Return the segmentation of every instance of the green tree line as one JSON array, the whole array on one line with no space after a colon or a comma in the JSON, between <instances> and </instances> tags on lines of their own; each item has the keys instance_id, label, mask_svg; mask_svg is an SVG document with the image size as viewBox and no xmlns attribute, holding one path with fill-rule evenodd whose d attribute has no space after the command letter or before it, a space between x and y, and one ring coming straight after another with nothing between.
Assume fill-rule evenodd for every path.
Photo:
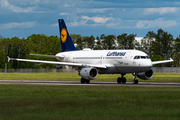
<instances>
[{"instance_id":1,"label":"green tree line","mask_svg":"<svg viewBox=\"0 0 180 120\"><path fill-rule=\"evenodd\" d=\"M174 59L174 63L163 64L157 65L160 66L170 66L179 67L180 65L180 36L174 39L173 37L174 36L169 33L160 29L159 28L156 34L154 31L149 31L143 39L139 42L135 40L136 34L130 34L124 33L122 34L117 36L113 35L108 35L102 34L101 36L97 36L96 38L93 36L82 36L79 34L71 34L71 37L77 49L81 50L85 48L89 48L95 50L102 50L125 49L133 49L140 50L145 52L151 57L152 61L156 61L160 60L169 59L170 57ZM43 34L31 34L33 35L27 37L26 39L24 38L21 39L17 37L8 38L4 38L0 35L0 68L4 70L6 63L8 68L18 69L23 68L51 68L56 67L55 65L51 65L47 64L36 65L35 63L23 62L13 61L7 62L7 56L8 56L12 58L33 59L42 60L57 61L56 60L55 58L51 58L35 56L29 55L32 54L36 54L55 55L60 52L61 52L61 49L60 38L56 36L47 36Z\"/></svg>"}]
</instances>

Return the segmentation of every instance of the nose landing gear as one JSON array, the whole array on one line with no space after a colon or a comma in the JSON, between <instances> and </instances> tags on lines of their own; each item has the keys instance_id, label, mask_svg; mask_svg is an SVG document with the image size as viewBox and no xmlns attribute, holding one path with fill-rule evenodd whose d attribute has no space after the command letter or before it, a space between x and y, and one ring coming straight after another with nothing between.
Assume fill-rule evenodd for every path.
<instances>
[{"instance_id":1,"label":"nose landing gear","mask_svg":"<svg viewBox=\"0 0 180 120\"><path fill-rule=\"evenodd\" d=\"M84 83L89 84L90 82L90 80L87 80L83 78L81 78L81 83L84 84Z\"/></svg>"},{"instance_id":2,"label":"nose landing gear","mask_svg":"<svg viewBox=\"0 0 180 120\"><path fill-rule=\"evenodd\" d=\"M138 84L138 80L136 78L136 73L132 73L132 74L134 77L133 84Z\"/></svg>"}]
</instances>

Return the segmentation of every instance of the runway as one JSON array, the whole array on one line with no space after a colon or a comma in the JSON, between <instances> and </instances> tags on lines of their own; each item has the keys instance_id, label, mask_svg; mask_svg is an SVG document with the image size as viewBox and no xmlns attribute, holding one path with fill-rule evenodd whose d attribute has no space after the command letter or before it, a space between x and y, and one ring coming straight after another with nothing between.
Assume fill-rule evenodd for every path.
<instances>
[{"instance_id":1,"label":"runway","mask_svg":"<svg viewBox=\"0 0 180 120\"><path fill-rule=\"evenodd\" d=\"M113 82L97 81L91 81L90 84L81 84L80 81L52 81L36 80L0 80L0 84L16 84L33 85L52 85L63 86L61 85L68 86L117 86L121 87L121 86L138 87L180 87L180 83L170 82L139 82L139 84L133 84L133 82L126 82L126 84L117 84L117 82Z\"/></svg>"}]
</instances>

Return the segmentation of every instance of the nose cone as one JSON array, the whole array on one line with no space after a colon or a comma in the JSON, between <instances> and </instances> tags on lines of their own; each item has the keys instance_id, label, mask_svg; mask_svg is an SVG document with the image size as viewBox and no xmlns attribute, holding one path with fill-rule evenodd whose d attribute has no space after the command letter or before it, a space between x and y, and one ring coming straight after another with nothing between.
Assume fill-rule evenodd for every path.
<instances>
[{"instance_id":1,"label":"nose cone","mask_svg":"<svg viewBox=\"0 0 180 120\"><path fill-rule=\"evenodd\" d=\"M142 71L147 71L151 69L152 67L152 61L149 59L143 59L145 60L140 60L138 66L139 64L139 68L140 66Z\"/></svg>"},{"instance_id":2,"label":"nose cone","mask_svg":"<svg viewBox=\"0 0 180 120\"><path fill-rule=\"evenodd\" d=\"M149 58L149 61L148 59L146 65L151 68L152 66L152 62Z\"/></svg>"},{"instance_id":3,"label":"nose cone","mask_svg":"<svg viewBox=\"0 0 180 120\"><path fill-rule=\"evenodd\" d=\"M147 71L151 69L152 67L152 61L150 59L146 61L144 65L144 66L146 70Z\"/></svg>"},{"instance_id":4,"label":"nose cone","mask_svg":"<svg viewBox=\"0 0 180 120\"><path fill-rule=\"evenodd\" d=\"M143 60L139 61L139 64L144 67L152 67L152 61L149 59L145 59L147 60Z\"/></svg>"}]
</instances>

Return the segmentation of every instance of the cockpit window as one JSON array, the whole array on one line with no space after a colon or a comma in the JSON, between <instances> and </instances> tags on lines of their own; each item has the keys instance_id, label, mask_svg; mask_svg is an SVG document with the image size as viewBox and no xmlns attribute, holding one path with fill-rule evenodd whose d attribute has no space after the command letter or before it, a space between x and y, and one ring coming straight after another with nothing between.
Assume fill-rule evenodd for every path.
<instances>
[{"instance_id":1,"label":"cockpit window","mask_svg":"<svg viewBox=\"0 0 180 120\"><path fill-rule=\"evenodd\" d=\"M134 59L140 59L140 56L135 56Z\"/></svg>"},{"instance_id":2,"label":"cockpit window","mask_svg":"<svg viewBox=\"0 0 180 120\"><path fill-rule=\"evenodd\" d=\"M150 59L150 57L148 56L145 57L148 59Z\"/></svg>"},{"instance_id":3,"label":"cockpit window","mask_svg":"<svg viewBox=\"0 0 180 120\"><path fill-rule=\"evenodd\" d=\"M150 59L149 56L135 56L134 59Z\"/></svg>"},{"instance_id":4,"label":"cockpit window","mask_svg":"<svg viewBox=\"0 0 180 120\"><path fill-rule=\"evenodd\" d=\"M146 59L146 56L141 56L141 59Z\"/></svg>"}]
</instances>

